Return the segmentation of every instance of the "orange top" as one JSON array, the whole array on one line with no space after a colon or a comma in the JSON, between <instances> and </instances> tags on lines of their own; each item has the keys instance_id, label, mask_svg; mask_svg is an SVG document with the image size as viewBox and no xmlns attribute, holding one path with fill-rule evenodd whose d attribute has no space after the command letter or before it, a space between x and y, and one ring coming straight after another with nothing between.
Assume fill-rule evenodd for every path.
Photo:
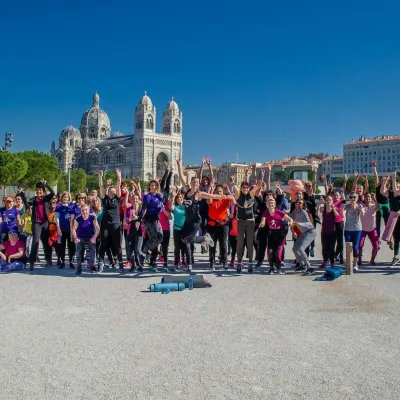
<instances>
[{"instance_id":1,"label":"orange top","mask_svg":"<svg viewBox=\"0 0 400 400\"><path fill-rule=\"evenodd\" d=\"M214 226L216 225L215 221L224 221L224 224L223 222L224 226L227 222L225 220L227 219L228 215L228 208L230 204L231 200L229 199L222 199L220 200L214 200L210 205L209 203L208 215L210 220L208 222L209 225Z\"/></svg>"}]
</instances>

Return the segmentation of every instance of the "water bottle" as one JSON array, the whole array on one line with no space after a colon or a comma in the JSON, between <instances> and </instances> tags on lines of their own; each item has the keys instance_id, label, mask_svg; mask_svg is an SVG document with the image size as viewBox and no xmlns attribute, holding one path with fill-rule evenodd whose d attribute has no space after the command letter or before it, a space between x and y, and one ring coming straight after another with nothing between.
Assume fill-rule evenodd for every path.
<instances>
[{"instance_id":1,"label":"water bottle","mask_svg":"<svg viewBox=\"0 0 400 400\"><path fill-rule=\"evenodd\" d=\"M193 290L194 284L194 282L192 278L190 277L188 282L188 286L189 290Z\"/></svg>"},{"instance_id":2,"label":"water bottle","mask_svg":"<svg viewBox=\"0 0 400 400\"><path fill-rule=\"evenodd\" d=\"M61 244L62 240L62 235L59 235L58 238L58 242L57 240L58 244Z\"/></svg>"}]
</instances>

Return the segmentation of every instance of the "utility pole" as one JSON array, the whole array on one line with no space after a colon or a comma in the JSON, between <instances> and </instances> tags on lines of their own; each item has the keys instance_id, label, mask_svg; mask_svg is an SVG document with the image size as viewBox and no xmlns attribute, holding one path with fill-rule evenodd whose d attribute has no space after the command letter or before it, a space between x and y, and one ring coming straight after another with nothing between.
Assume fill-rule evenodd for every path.
<instances>
[{"instance_id":1,"label":"utility pole","mask_svg":"<svg viewBox=\"0 0 400 400\"><path fill-rule=\"evenodd\" d=\"M5 144L4 148L1 148L1 150L8 151L7 149L10 147L11 147L13 140L13 133L11 132L6 132L5 135ZM6 186L4 186L4 196L6 196Z\"/></svg>"}]
</instances>

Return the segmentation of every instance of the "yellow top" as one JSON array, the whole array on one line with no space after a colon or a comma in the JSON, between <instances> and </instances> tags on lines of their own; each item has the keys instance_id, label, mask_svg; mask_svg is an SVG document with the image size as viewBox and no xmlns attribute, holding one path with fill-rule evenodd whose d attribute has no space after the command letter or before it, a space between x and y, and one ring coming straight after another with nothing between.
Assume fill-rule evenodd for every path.
<instances>
[{"instance_id":1,"label":"yellow top","mask_svg":"<svg viewBox=\"0 0 400 400\"><path fill-rule=\"evenodd\" d=\"M21 220L24 225L25 231L27 233L32 235L32 225L31 216L26 213L25 213L21 216Z\"/></svg>"}]
</instances>

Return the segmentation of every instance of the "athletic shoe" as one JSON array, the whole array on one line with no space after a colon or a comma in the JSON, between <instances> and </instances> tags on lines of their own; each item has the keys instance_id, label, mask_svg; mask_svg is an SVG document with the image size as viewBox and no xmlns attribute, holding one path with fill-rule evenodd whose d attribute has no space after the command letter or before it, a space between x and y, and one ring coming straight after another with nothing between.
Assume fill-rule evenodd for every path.
<instances>
[{"instance_id":1,"label":"athletic shoe","mask_svg":"<svg viewBox=\"0 0 400 400\"><path fill-rule=\"evenodd\" d=\"M362 260L358 260L357 264L358 266L362 266Z\"/></svg>"},{"instance_id":2,"label":"athletic shoe","mask_svg":"<svg viewBox=\"0 0 400 400\"><path fill-rule=\"evenodd\" d=\"M229 264L229 268L234 268L235 266L235 261L233 260L231 260Z\"/></svg>"},{"instance_id":3,"label":"athletic shoe","mask_svg":"<svg viewBox=\"0 0 400 400\"><path fill-rule=\"evenodd\" d=\"M119 263L119 268L118 269L120 273L123 273L124 271L124 267L122 262Z\"/></svg>"},{"instance_id":4,"label":"athletic shoe","mask_svg":"<svg viewBox=\"0 0 400 400\"><path fill-rule=\"evenodd\" d=\"M135 272L136 268L136 267L132 265L128 271L128 272L132 273Z\"/></svg>"},{"instance_id":5,"label":"athletic shoe","mask_svg":"<svg viewBox=\"0 0 400 400\"><path fill-rule=\"evenodd\" d=\"M277 274L280 275L282 275L286 273L280 268L277 269Z\"/></svg>"},{"instance_id":6,"label":"athletic shoe","mask_svg":"<svg viewBox=\"0 0 400 400\"><path fill-rule=\"evenodd\" d=\"M75 267L73 263L71 261L69 264L69 268L74 269L75 269Z\"/></svg>"},{"instance_id":7,"label":"athletic shoe","mask_svg":"<svg viewBox=\"0 0 400 400\"><path fill-rule=\"evenodd\" d=\"M209 269L213 271L215 271L216 268L215 267L214 263L211 262L209 265Z\"/></svg>"},{"instance_id":8,"label":"athletic shoe","mask_svg":"<svg viewBox=\"0 0 400 400\"><path fill-rule=\"evenodd\" d=\"M96 267L92 265L88 265L87 267L92 273L96 273L97 272Z\"/></svg>"},{"instance_id":9,"label":"athletic shoe","mask_svg":"<svg viewBox=\"0 0 400 400\"><path fill-rule=\"evenodd\" d=\"M137 266L136 269L139 273L142 273L143 271L143 267L139 266Z\"/></svg>"},{"instance_id":10,"label":"athletic shoe","mask_svg":"<svg viewBox=\"0 0 400 400\"><path fill-rule=\"evenodd\" d=\"M30 263L29 270L30 271L34 271L34 263Z\"/></svg>"},{"instance_id":11,"label":"athletic shoe","mask_svg":"<svg viewBox=\"0 0 400 400\"><path fill-rule=\"evenodd\" d=\"M372 266L376 266L376 265L375 261L372 261L371 259L370 264Z\"/></svg>"},{"instance_id":12,"label":"athletic shoe","mask_svg":"<svg viewBox=\"0 0 400 400\"><path fill-rule=\"evenodd\" d=\"M171 272L176 272L176 268L173 266L174 267L170 267L168 271Z\"/></svg>"},{"instance_id":13,"label":"athletic shoe","mask_svg":"<svg viewBox=\"0 0 400 400\"><path fill-rule=\"evenodd\" d=\"M393 242L389 241L390 242L387 242L388 245L391 251L392 250L394 249L393 244Z\"/></svg>"},{"instance_id":14,"label":"athletic shoe","mask_svg":"<svg viewBox=\"0 0 400 400\"><path fill-rule=\"evenodd\" d=\"M164 263L163 267L163 271L166 272L168 272L169 271L168 266L168 264Z\"/></svg>"},{"instance_id":15,"label":"athletic shoe","mask_svg":"<svg viewBox=\"0 0 400 400\"><path fill-rule=\"evenodd\" d=\"M76 275L81 275L82 273L82 268L79 268L79 266L76 270Z\"/></svg>"},{"instance_id":16,"label":"athletic shoe","mask_svg":"<svg viewBox=\"0 0 400 400\"><path fill-rule=\"evenodd\" d=\"M131 263L128 259L124 265L126 268L130 268L131 267Z\"/></svg>"},{"instance_id":17,"label":"athletic shoe","mask_svg":"<svg viewBox=\"0 0 400 400\"><path fill-rule=\"evenodd\" d=\"M320 266L320 268L325 268L326 267L326 263L324 262L322 262Z\"/></svg>"},{"instance_id":18,"label":"athletic shoe","mask_svg":"<svg viewBox=\"0 0 400 400\"><path fill-rule=\"evenodd\" d=\"M243 268L243 263L237 263L236 269L237 271L237 273L241 273Z\"/></svg>"},{"instance_id":19,"label":"athletic shoe","mask_svg":"<svg viewBox=\"0 0 400 400\"><path fill-rule=\"evenodd\" d=\"M343 255L340 255L339 258L339 263L343 265L344 263L344 259Z\"/></svg>"},{"instance_id":20,"label":"athletic shoe","mask_svg":"<svg viewBox=\"0 0 400 400\"><path fill-rule=\"evenodd\" d=\"M280 267L285 267L286 266L284 262L283 261L280 263Z\"/></svg>"},{"instance_id":21,"label":"athletic shoe","mask_svg":"<svg viewBox=\"0 0 400 400\"><path fill-rule=\"evenodd\" d=\"M262 261L258 261L256 265L255 266L256 269L261 267L263 263Z\"/></svg>"},{"instance_id":22,"label":"athletic shoe","mask_svg":"<svg viewBox=\"0 0 400 400\"><path fill-rule=\"evenodd\" d=\"M248 273L252 273L253 271L253 266L254 265L250 264L248 266Z\"/></svg>"},{"instance_id":23,"label":"athletic shoe","mask_svg":"<svg viewBox=\"0 0 400 400\"><path fill-rule=\"evenodd\" d=\"M314 249L310 249L310 257L315 257L315 254Z\"/></svg>"},{"instance_id":24,"label":"athletic shoe","mask_svg":"<svg viewBox=\"0 0 400 400\"><path fill-rule=\"evenodd\" d=\"M188 265L187 267L187 271L190 272L192 271L192 265Z\"/></svg>"},{"instance_id":25,"label":"athletic shoe","mask_svg":"<svg viewBox=\"0 0 400 400\"><path fill-rule=\"evenodd\" d=\"M306 270L303 274L303 276L310 276L314 273L314 269L312 268L310 268Z\"/></svg>"},{"instance_id":26,"label":"athletic shoe","mask_svg":"<svg viewBox=\"0 0 400 400\"><path fill-rule=\"evenodd\" d=\"M394 257L390 265L390 266L394 266L398 264L399 263L399 259L398 257Z\"/></svg>"},{"instance_id":27,"label":"athletic shoe","mask_svg":"<svg viewBox=\"0 0 400 400\"><path fill-rule=\"evenodd\" d=\"M358 264L354 264L353 267L353 272L355 272L359 271L359 269L357 265Z\"/></svg>"},{"instance_id":28,"label":"athletic shoe","mask_svg":"<svg viewBox=\"0 0 400 400\"><path fill-rule=\"evenodd\" d=\"M101 273L104 271L104 263L105 262L101 261L98 263L98 272Z\"/></svg>"},{"instance_id":29,"label":"athletic shoe","mask_svg":"<svg viewBox=\"0 0 400 400\"><path fill-rule=\"evenodd\" d=\"M304 271L305 269L305 267L299 263L296 264L295 272Z\"/></svg>"},{"instance_id":30,"label":"athletic shoe","mask_svg":"<svg viewBox=\"0 0 400 400\"><path fill-rule=\"evenodd\" d=\"M52 267L52 261L50 260L45 260L45 267L49 268Z\"/></svg>"},{"instance_id":31,"label":"athletic shoe","mask_svg":"<svg viewBox=\"0 0 400 400\"><path fill-rule=\"evenodd\" d=\"M275 273L274 269L273 268L269 268L268 272L266 273L270 275L271 275Z\"/></svg>"},{"instance_id":32,"label":"athletic shoe","mask_svg":"<svg viewBox=\"0 0 400 400\"><path fill-rule=\"evenodd\" d=\"M152 272L157 272L157 266L154 264L148 267L150 268Z\"/></svg>"},{"instance_id":33,"label":"athletic shoe","mask_svg":"<svg viewBox=\"0 0 400 400\"><path fill-rule=\"evenodd\" d=\"M60 269L65 269L65 264L63 261L59 266Z\"/></svg>"},{"instance_id":34,"label":"athletic shoe","mask_svg":"<svg viewBox=\"0 0 400 400\"><path fill-rule=\"evenodd\" d=\"M228 270L228 266L226 262L225 261L222 265L222 266L224 270Z\"/></svg>"}]
</instances>

